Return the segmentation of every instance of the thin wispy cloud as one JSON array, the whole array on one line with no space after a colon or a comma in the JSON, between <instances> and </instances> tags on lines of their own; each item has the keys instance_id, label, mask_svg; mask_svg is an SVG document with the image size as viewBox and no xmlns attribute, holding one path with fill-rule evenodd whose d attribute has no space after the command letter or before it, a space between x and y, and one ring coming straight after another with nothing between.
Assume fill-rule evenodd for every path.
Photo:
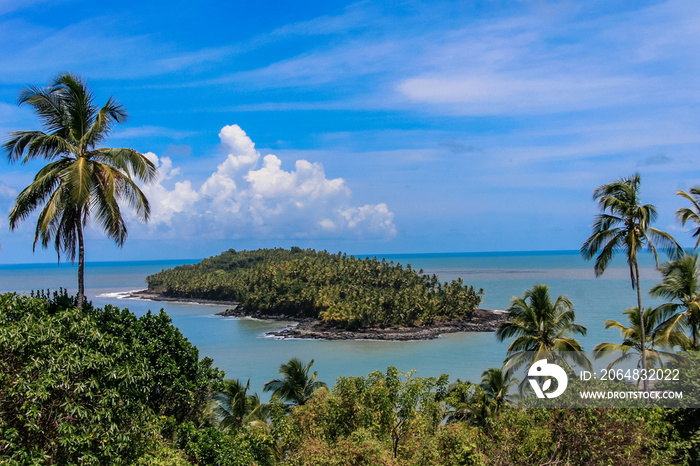
<instances>
[{"instance_id":1,"label":"thin wispy cloud","mask_svg":"<svg viewBox=\"0 0 700 466\"><path fill-rule=\"evenodd\" d=\"M673 159L663 154L658 154L646 158L638 163L641 165L664 165L672 163Z\"/></svg>"},{"instance_id":2,"label":"thin wispy cloud","mask_svg":"<svg viewBox=\"0 0 700 466\"><path fill-rule=\"evenodd\" d=\"M592 20L587 10L554 9L543 15L540 9L523 10L516 17L458 22L450 21L440 30L427 23L421 25L420 10L407 21L408 27L387 17L372 22L372 28L363 28L358 20L368 16L360 3L352 12L332 18L323 17L278 29L271 36L314 34L313 23L318 22L318 34L351 30L355 33L340 37L329 44L324 43L262 66L206 79L183 82L186 87L217 86L235 84L238 88L291 90L283 100L244 103L233 108L242 111L317 109L416 110L448 115L531 115L655 105L681 104L700 99L700 92L685 79L660 67L674 57L674 63L693 69L699 64L698 55L697 26L700 22L700 8L671 2L630 12L612 13ZM313 100L308 100L307 89L316 89ZM649 30L666 32L651 35ZM339 87L348 91L338 94Z\"/></svg>"},{"instance_id":3,"label":"thin wispy cloud","mask_svg":"<svg viewBox=\"0 0 700 466\"><path fill-rule=\"evenodd\" d=\"M131 139L138 139L156 137L165 137L177 140L189 137L195 135L197 132L192 131L153 126L142 126L138 127L131 127L115 131L111 136L112 139L120 140Z\"/></svg>"},{"instance_id":4,"label":"thin wispy cloud","mask_svg":"<svg viewBox=\"0 0 700 466\"><path fill-rule=\"evenodd\" d=\"M192 66L219 62L235 54L236 50L230 47L209 47L192 51L189 46L183 50L179 45L157 42L149 31L133 34L113 32L124 30L117 18L97 17L59 27L48 27L38 26L23 20L11 20L0 23L0 43L12 44L12 47L5 47L0 62L3 72L0 83L22 83L46 79L66 70L86 70L92 79L131 79L156 76L185 70Z\"/></svg>"},{"instance_id":5,"label":"thin wispy cloud","mask_svg":"<svg viewBox=\"0 0 700 466\"><path fill-rule=\"evenodd\" d=\"M71 0L25 0L21 1L11 0L0 0L0 15L4 15L28 9L35 8L35 7L50 4L61 4L70 3Z\"/></svg>"},{"instance_id":6,"label":"thin wispy cloud","mask_svg":"<svg viewBox=\"0 0 700 466\"><path fill-rule=\"evenodd\" d=\"M154 200L154 222L132 228L132 238L252 236L272 240L285 235L308 239L312 247L324 237L353 242L368 237L363 250L419 251L437 244L443 251L570 248L591 230L579 213L596 210L590 198L594 186L637 171L643 174L645 198L659 206L661 224L671 224L678 204L674 191L700 184L699 153L700 89L696 84L700 68L700 3L680 0L523 2L321 2L269 11L259 4L220 4L217 9L137 7L128 0L98 8L68 10L47 2L0 16L0 67L0 131L35 129L38 125L29 108L15 106L17 91L26 84L45 85L60 71L72 71L87 78L101 103L111 94L126 106L132 119L107 144L152 152L163 173L157 184L146 188ZM217 140L218 129L237 121L256 144L251 155L228 139ZM35 166L16 166L0 173L0 181L18 193L33 178ZM513 222L527 226L516 244L505 233ZM557 219L557 235L541 230L546 219ZM327 193L312 199L311 191Z\"/></svg>"},{"instance_id":7,"label":"thin wispy cloud","mask_svg":"<svg viewBox=\"0 0 700 466\"><path fill-rule=\"evenodd\" d=\"M696 31L676 32L673 40L650 40L649 27L667 30L674 29L677 21L688 22L688 16L700 19L700 7L679 9L673 4L667 4L609 19L604 17L593 23L589 18L565 17L562 22L541 20L535 17L523 17L520 21L506 20L501 24L488 23L447 34L446 39L430 47L429 71L401 80L397 87L410 101L433 106L431 110L470 115L507 115L574 112L596 108L648 105L673 102L683 103L698 97L697 90L689 88L688 81L667 73L661 68L650 74L647 66L667 62L668 56L651 51L678 45L672 54L697 65L698 40L691 40Z\"/></svg>"},{"instance_id":8,"label":"thin wispy cloud","mask_svg":"<svg viewBox=\"0 0 700 466\"><path fill-rule=\"evenodd\" d=\"M343 35L367 29L371 27L379 17L377 9L365 2L357 4L352 4L345 8L341 13L333 15L324 15L308 20L288 24L256 37L247 42L257 44L283 39L292 36L304 36Z\"/></svg>"}]
</instances>

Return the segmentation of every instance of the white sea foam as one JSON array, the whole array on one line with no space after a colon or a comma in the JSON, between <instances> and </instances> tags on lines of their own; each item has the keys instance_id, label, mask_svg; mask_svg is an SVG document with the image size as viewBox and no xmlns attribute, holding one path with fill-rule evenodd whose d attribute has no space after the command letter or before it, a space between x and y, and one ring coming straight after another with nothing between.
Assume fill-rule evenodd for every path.
<instances>
[{"instance_id":1,"label":"white sea foam","mask_svg":"<svg viewBox=\"0 0 700 466\"><path fill-rule=\"evenodd\" d=\"M104 293L97 295L97 297L104 298L127 299L137 299L130 296L130 294L141 290L136 289L136 290L125 291L121 292L112 292Z\"/></svg>"}]
</instances>

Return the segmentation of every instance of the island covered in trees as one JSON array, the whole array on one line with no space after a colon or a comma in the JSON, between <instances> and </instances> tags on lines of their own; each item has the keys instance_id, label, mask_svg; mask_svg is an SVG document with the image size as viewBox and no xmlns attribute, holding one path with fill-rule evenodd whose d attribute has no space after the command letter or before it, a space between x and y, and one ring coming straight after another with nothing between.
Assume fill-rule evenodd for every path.
<instances>
[{"instance_id":1,"label":"island covered in trees","mask_svg":"<svg viewBox=\"0 0 700 466\"><path fill-rule=\"evenodd\" d=\"M367 338L400 339L432 338L442 333L460 331L490 331L495 329L503 315L479 309L483 290L476 290L459 279L443 283L435 276L385 259L359 258L345 254L293 247L247 251L229 250L191 265L183 265L147 276L148 290L134 295L156 299L177 299L236 303L234 307L226 311L225 315L294 320L300 323L275 334L282 336L314 338Z\"/></svg>"}]
</instances>

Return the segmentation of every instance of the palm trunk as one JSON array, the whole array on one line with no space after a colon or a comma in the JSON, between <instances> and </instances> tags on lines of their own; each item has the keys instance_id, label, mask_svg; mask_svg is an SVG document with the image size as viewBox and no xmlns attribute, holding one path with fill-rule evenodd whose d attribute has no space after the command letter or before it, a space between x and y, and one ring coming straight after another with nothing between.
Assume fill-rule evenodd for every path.
<instances>
[{"instance_id":1,"label":"palm trunk","mask_svg":"<svg viewBox=\"0 0 700 466\"><path fill-rule=\"evenodd\" d=\"M635 259L634 264L634 273L636 285L638 308L640 316L641 342L640 340L641 351L640 349L643 370L646 375L647 371L646 344L646 333L643 309L642 304L640 284L640 277L638 263ZM643 388L646 392L648 389L646 376L643 380Z\"/></svg>"},{"instance_id":2,"label":"palm trunk","mask_svg":"<svg viewBox=\"0 0 700 466\"><path fill-rule=\"evenodd\" d=\"M77 228L79 248L78 257L78 282L77 305L78 309L82 310L84 298L84 241L82 225L79 219Z\"/></svg>"}]
</instances>

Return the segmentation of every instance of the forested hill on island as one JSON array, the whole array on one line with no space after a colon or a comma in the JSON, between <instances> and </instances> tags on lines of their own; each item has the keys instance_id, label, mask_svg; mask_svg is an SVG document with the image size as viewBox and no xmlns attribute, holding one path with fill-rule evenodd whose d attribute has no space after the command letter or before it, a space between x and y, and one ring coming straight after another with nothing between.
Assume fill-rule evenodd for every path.
<instances>
[{"instance_id":1,"label":"forested hill on island","mask_svg":"<svg viewBox=\"0 0 700 466\"><path fill-rule=\"evenodd\" d=\"M461 279L441 283L435 275L428 275L407 266L373 258L360 259L340 253L336 254L293 247L289 250L279 248L237 252L232 249L193 265L183 265L148 276L146 280L150 291L159 293L166 297L239 302L243 312L249 315L303 317L316 318L339 328L354 329L367 327L408 326L421 326L449 320L470 318L480 303L482 291L465 285Z\"/></svg>"}]
</instances>

